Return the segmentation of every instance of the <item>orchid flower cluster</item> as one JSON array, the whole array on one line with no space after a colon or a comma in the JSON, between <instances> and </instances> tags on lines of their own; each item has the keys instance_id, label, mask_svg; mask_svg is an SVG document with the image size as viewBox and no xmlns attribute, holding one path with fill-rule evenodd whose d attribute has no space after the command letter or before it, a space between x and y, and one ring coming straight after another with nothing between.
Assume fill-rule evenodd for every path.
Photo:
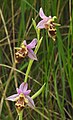
<instances>
[{"instance_id":1,"label":"orchid flower cluster","mask_svg":"<svg viewBox=\"0 0 73 120\"><path fill-rule=\"evenodd\" d=\"M37 39L35 37L29 45L28 43L27 45L26 40L24 40L19 48L17 48L17 52L15 54L15 62L18 63L20 62L27 56L32 59L35 60L37 60L37 58L35 54L32 49L35 48L35 47L37 43ZM42 8L40 8L39 15L40 16L42 20L37 24L37 29L44 29L45 28L48 32L49 37L51 37L55 42L56 34L56 26L60 25L54 22L54 21L56 17L57 16L51 17L52 16L47 17L44 13Z\"/></svg>"},{"instance_id":2,"label":"orchid flower cluster","mask_svg":"<svg viewBox=\"0 0 73 120\"><path fill-rule=\"evenodd\" d=\"M15 105L18 112L22 112L20 111L23 110L26 105L27 105L31 108L33 109L35 106L33 99L29 96L29 95L31 91L32 90L27 90L28 86L28 83L27 82L24 82L19 86L20 87L16 89L17 93L17 94L12 95L6 98L6 100L15 101ZM33 50L32 49L36 47L37 41L37 40L35 37L28 45L26 42L26 40L25 40L22 42L20 47L15 49L18 51L16 51L15 56L15 63L20 63L24 58L28 56L30 59L35 60L37 61L37 57ZM55 42L56 34L56 25L57 25L54 21L55 16L53 17L50 16L48 17L45 15L42 8L40 8L39 15L42 19L37 25L36 28L39 29L43 29L45 28L48 32L49 37L51 37Z\"/></svg>"}]
</instances>

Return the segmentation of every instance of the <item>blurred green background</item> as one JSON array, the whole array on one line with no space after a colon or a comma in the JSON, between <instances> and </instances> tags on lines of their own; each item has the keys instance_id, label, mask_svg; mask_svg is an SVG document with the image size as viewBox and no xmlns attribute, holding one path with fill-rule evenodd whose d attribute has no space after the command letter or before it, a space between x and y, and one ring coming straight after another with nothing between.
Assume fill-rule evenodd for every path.
<instances>
[{"instance_id":1,"label":"blurred green background","mask_svg":"<svg viewBox=\"0 0 73 120\"><path fill-rule=\"evenodd\" d=\"M43 36L43 39L40 47L37 54L38 60L38 62L34 61L32 66L31 69L28 80L29 88L32 90L31 97L45 82L46 84L44 91L35 99L34 99L36 107L36 111L32 110L28 107L24 109L24 111L23 120L73 120L73 1L69 0L16 0L0 0L0 120L18 120L18 116L13 102L6 101L5 99L6 97L11 95L16 92L16 87L20 85L23 81L25 76L29 61L29 58L25 58L20 64L15 65L17 66L13 66L14 53L15 53L14 47L19 47L21 43L24 39L29 43L33 38L37 37L36 34L35 30L32 24L32 17L36 22L36 24L41 20L38 14L41 6L46 16L57 16L57 22L62 25L59 25L61 26L57 28L57 37L55 42L50 38L49 37L46 31L47 30L41 30L41 36ZM11 68L15 67L15 69Z\"/></svg>"}]
</instances>

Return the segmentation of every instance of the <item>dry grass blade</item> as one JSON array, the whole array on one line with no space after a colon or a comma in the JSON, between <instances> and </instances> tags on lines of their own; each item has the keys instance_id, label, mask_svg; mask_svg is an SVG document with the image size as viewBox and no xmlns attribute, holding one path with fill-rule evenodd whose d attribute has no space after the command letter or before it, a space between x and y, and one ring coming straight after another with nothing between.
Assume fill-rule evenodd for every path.
<instances>
[{"instance_id":1,"label":"dry grass blade","mask_svg":"<svg viewBox=\"0 0 73 120\"><path fill-rule=\"evenodd\" d=\"M15 27L14 22L14 5L13 7L14 3L13 5L14 1L12 0L11 0L12 12L12 20L13 32L13 46L15 47L15 32L14 25ZM14 76L15 80L14 78L16 89L18 86L17 81L16 72L14 70ZM14 50L14 63L15 61L15 49ZM16 68L16 64L14 64L15 69Z\"/></svg>"},{"instance_id":2,"label":"dry grass blade","mask_svg":"<svg viewBox=\"0 0 73 120\"><path fill-rule=\"evenodd\" d=\"M0 13L4 26L5 32L7 37L10 50L12 61L13 64L13 57L12 50L9 37L7 29L3 15L1 10L0 8Z\"/></svg>"},{"instance_id":3,"label":"dry grass blade","mask_svg":"<svg viewBox=\"0 0 73 120\"><path fill-rule=\"evenodd\" d=\"M0 106L1 104L0 109L0 117L1 115L3 105L4 99L6 95L7 90L10 82L13 71L13 69L11 69L8 80L7 81L7 85L6 83L5 89L2 96Z\"/></svg>"}]
</instances>

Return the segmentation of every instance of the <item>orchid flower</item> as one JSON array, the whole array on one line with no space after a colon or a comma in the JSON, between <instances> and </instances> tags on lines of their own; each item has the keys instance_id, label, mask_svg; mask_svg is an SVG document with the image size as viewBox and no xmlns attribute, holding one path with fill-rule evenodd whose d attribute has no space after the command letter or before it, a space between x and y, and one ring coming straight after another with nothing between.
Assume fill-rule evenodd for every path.
<instances>
[{"instance_id":1,"label":"orchid flower","mask_svg":"<svg viewBox=\"0 0 73 120\"><path fill-rule=\"evenodd\" d=\"M31 90L27 90L28 86L28 84L23 82L19 87L20 88L15 89L17 90L17 94L12 95L6 98L6 100L13 101L17 102L15 104L15 105L18 110L22 110L25 106L26 105L27 105L32 108L34 108L35 107L34 102L30 96L29 97L29 92L30 94Z\"/></svg>"},{"instance_id":2,"label":"orchid flower","mask_svg":"<svg viewBox=\"0 0 73 120\"><path fill-rule=\"evenodd\" d=\"M52 17L51 16L47 17L44 13L42 8L40 8L39 15L42 19L37 25L37 28L42 29L44 28L47 29L49 37L51 37L55 42L56 34L56 26L60 26L60 24L54 23L54 21L56 18L56 16Z\"/></svg>"},{"instance_id":3,"label":"orchid flower","mask_svg":"<svg viewBox=\"0 0 73 120\"><path fill-rule=\"evenodd\" d=\"M47 22L51 19L53 18L51 16L47 17L44 13L42 8L40 8L39 15L42 19L37 25L37 28L43 29L44 27L46 30L46 26L48 23Z\"/></svg>"},{"instance_id":4,"label":"orchid flower","mask_svg":"<svg viewBox=\"0 0 73 120\"><path fill-rule=\"evenodd\" d=\"M15 62L17 63L22 62L20 61L24 59L22 58L25 58L27 56L33 60L37 60L37 58L33 50L31 49L35 48L35 47L37 43L37 39L35 37L29 45L28 43L27 45L26 40L24 40L19 48L15 48L17 49L17 52L15 54Z\"/></svg>"},{"instance_id":5,"label":"orchid flower","mask_svg":"<svg viewBox=\"0 0 73 120\"><path fill-rule=\"evenodd\" d=\"M25 39L23 42L23 43L27 48L28 52L27 56L32 59L35 60L37 60L37 58L33 50L31 49L35 48L35 47L37 43L37 39L35 38L34 38L31 43L27 44Z\"/></svg>"}]
</instances>

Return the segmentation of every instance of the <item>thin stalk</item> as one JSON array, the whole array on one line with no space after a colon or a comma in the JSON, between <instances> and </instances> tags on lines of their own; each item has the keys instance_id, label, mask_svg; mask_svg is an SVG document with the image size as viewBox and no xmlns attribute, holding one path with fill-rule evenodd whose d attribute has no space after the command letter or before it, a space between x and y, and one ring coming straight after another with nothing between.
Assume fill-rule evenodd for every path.
<instances>
[{"instance_id":1,"label":"thin stalk","mask_svg":"<svg viewBox=\"0 0 73 120\"><path fill-rule=\"evenodd\" d=\"M12 69L17 72L25 76L26 74L20 70L19 70L15 68L4 64L0 64L0 66L2 66L6 68ZM33 79L37 84L42 85L37 81L35 80L37 79ZM31 79L32 79L32 77L28 75L28 78Z\"/></svg>"},{"instance_id":2,"label":"thin stalk","mask_svg":"<svg viewBox=\"0 0 73 120\"><path fill-rule=\"evenodd\" d=\"M24 82L27 82L28 76L31 68L34 60L30 60L28 66L25 77ZM42 41L42 37L38 42L38 43L35 49L35 55L37 53Z\"/></svg>"},{"instance_id":3,"label":"thin stalk","mask_svg":"<svg viewBox=\"0 0 73 120\"><path fill-rule=\"evenodd\" d=\"M8 89L8 87L11 80L11 77L13 73L13 68L11 70L9 75L9 77L7 81L1 100L0 104L1 106L0 106L0 115L1 115L2 109L3 108L3 102L4 102L4 99L6 95L7 89ZM14 66L13 66L14 67Z\"/></svg>"},{"instance_id":4,"label":"thin stalk","mask_svg":"<svg viewBox=\"0 0 73 120\"><path fill-rule=\"evenodd\" d=\"M12 24L13 36L13 46L15 47L15 33L14 30L15 32L14 25L14 6L13 5L14 1L12 0L11 1L12 13ZM14 71L14 78L16 89L18 87L16 74L16 71ZM15 49L14 50L14 63L15 61ZM16 64L14 64L14 68L16 68Z\"/></svg>"},{"instance_id":5,"label":"thin stalk","mask_svg":"<svg viewBox=\"0 0 73 120\"><path fill-rule=\"evenodd\" d=\"M37 109L33 109L46 120L51 120L49 118Z\"/></svg>"},{"instance_id":6,"label":"thin stalk","mask_svg":"<svg viewBox=\"0 0 73 120\"><path fill-rule=\"evenodd\" d=\"M31 10L32 9L37 13L39 12L26 0L22 0L29 6L30 6Z\"/></svg>"},{"instance_id":7,"label":"thin stalk","mask_svg":"<svg viewBox=\"0 0 73 120\"><path fill-rule=\"evenodd\" d=\"M12 114L10 107L8 103L8 101L4 101L6 102L6 107L7 105L8 110L11 120L14 120ZM0 82L2 86L2 92L4 90L2 81L1 80L0 78ZM0 106L1 108L1 103ZM5 96L6 98L6 95ZM1 116L0 115L0 117L1 117Z\"/></svg>"},{"instance_id":8,"label":"thin stalk","mask_svg":"<svg viewBox=\"0 0 73 120\"><path fill-rule=\"evenodd\" d=\"M23 113L23 109L19 114L19 120L22 120Z\"/></svg>"},{"instance_id":9,"label":"thin stalk","mask_svg":"<svg viewBox=\"0 0 73 120\"><path fill-rule=\"evenodd\" d=\"M13 57L12 50L9 37L6 25L3 15L1 10L0 8L0 12L1 18L3 22L5 31L7 36L9 47L11 55L12 61L13 64Z\"/></svg>"}]
</instances>

